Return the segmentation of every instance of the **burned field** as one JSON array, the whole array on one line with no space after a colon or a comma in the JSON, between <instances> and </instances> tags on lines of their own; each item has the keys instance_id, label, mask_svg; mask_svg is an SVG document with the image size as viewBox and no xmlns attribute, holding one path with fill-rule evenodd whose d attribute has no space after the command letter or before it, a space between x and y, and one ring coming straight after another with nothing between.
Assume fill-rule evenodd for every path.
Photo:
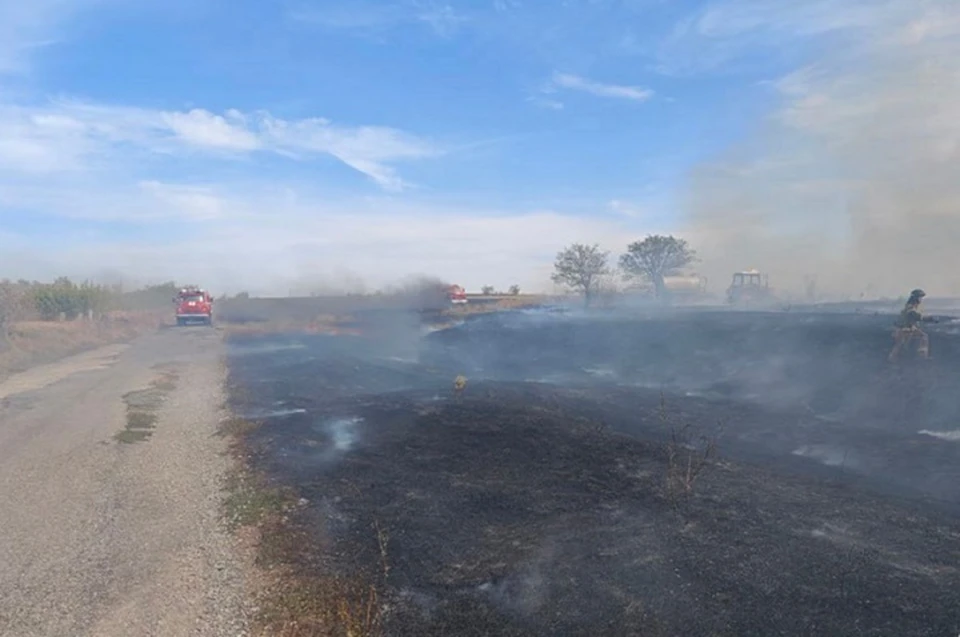
<instances>
[{"instance_id":1,"label":"burned field","mask_svg":"<svg viewBox=\"0 0 960 637\"><path fill-rule=\"evenodd\" d=\"M345 623L367 624L354 634L437 635L953 635L960 633L960 404L954 391L960 380L960 337L948 323L931 332L933 360L892 366L884 360L891 344L888 317L857 315L694 313L655 317L627 316L573 317L545 312L516 312L477 318L452 329L425 334L405 315L382 314L358 336L281 335L234 338L230 344L230 385L234 412L261 425L243 434L249 463L273 484L292 488L294 506L266 528L263 559L297 581L298 600L273 599L268 621L294 635L346 634ZM452 379L460 373L469 378L462 396L454 396Z\"/></svg>"}]
</instances>

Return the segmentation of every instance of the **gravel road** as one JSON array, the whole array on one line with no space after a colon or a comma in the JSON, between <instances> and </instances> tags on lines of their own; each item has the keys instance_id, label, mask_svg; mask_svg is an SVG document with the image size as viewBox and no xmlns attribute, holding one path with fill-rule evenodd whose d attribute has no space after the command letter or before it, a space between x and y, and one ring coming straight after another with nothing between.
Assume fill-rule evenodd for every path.
<instances>
[{"instance_id":1,"label":"gravel road","mask_svg":"<svg viewBox=\"0 0 960 637\"><path fill-rule=\"evenodd\" d=\"M224 440L215 435L223 402L220 332L209 327L166 329L125 346L112 346L31 370L0 383L0 636L234 636L247 634L244 607L244 550L220 525L221 482L229 466Z\"/></svg>"}]
</instances>

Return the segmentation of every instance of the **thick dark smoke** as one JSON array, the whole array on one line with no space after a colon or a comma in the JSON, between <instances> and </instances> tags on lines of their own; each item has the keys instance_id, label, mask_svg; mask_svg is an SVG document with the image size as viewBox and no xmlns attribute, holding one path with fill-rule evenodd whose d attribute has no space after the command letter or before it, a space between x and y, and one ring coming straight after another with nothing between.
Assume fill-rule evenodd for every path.
<instances>
[{"instance_id":1,"label":"thick dark smoke","mask_svg":"<svg viewBox=\"0 0 960 637\"><path fill-rule=\"evenodd\" d=\"M447 295L447 291L450 284L436 277L426 276L414 276L406 279L397 284L389 286L383 291L386 296L396 298L404 309L426 310L439 310L449 306L449 299Z\"/></svg>"},{"instance_id":2,"label":"thick dark smoke","mask_svg":"<svg viewBox=\"0 0 960 637\"><path fill-rule=\"evenodd\" d=\"M960 185L958 160L960 91L960 14L951 0L896 0L878 3L867 24L859 24L823 48L826 52L812 65L781 79L775 86L783 103L752 140L695 171L691 179L688 204L691 237L704 260L703 270L713 282L728 281L733 270L756 268L770 272L772 285L796 297L803 296L805 277L816 277L818 293L835 298L899 296L919 285L935 296L960 295L960 249Z\"/></svg>"}]
</instances>

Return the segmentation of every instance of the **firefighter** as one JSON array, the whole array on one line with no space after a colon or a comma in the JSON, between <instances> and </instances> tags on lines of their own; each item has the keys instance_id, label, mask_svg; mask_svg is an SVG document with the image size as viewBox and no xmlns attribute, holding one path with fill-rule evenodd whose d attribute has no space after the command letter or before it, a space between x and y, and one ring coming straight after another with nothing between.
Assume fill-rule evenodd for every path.
<instances>
[{"instance_id":1,"label":"firefighter","mask_svg":"<svg viewBox=\"0 0 960 637\"><path fill-rule=\"evenodd\" d=\"M892 362L897 360L902 349L916 341L917 345L916 353L919 357L925 359L929 357L929 337L920 327L920 323L928 321L923 316L919 306L926 295L922 289L913 289L897 321L893 336L895 343L893 348L889 355L888 359Z\"/></svg>"},{"instance_id":2,"label":"firefighter","mask_svg":"<svg viewBox=\"0 0 960 637\"><path fill-rule=\"evenodd\" d=\"M466 386L467 382L466 377L462 375L458 375L454 380L454 394L456 398L460 398Z\"/></svg>"}]
</instances>

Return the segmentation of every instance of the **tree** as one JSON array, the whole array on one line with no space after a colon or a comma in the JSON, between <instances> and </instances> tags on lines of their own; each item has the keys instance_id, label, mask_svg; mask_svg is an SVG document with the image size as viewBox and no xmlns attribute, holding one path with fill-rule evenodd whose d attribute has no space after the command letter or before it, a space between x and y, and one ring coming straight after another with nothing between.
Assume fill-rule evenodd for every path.
<instances>
[{"instance_id":1,"label":"tree","mask_svg":"<svg viewBox=\"0 0 960 637\"><path fill-rule=\"evenodd\" d=\"M482 286L481 291L482 294L486 296L494 295L495 291L495 290L494 286L486 285L487 286Z\"/></svg>"},{"instance_id":2,"label":"tree","mask_svg":"<svg viewBox=\"0 0 960 637\"><path fill-rule=\"evenodd\" d=\"M621 255L619 263L621 269L627 278L646 278L653 284L656 297L661 299L666 291L664 277L677 274L685 267L696 260L696 253L688 245L686 241L672 236L650 235L643 240L635 242L629 245L625 254Z\"/></svg>"},{"instance_id":3,"label":"tree","mask_svg":"<svg viewBox=\"0 0 960 637\"><path fill-rule=\"evenodd\" d=\"M514 296L519 296L520 294L520 286L516 284L512 285L511 285L508 291L508 294Z\"/></svg>"},{"instance_id":4,"label":"tree","mask_svg":"<svg viewBox=\"0 0 960 637\"><path fill-rule=\"evenodd\" d=\"M24 293L25 286L21 284L16 284L6 280L0 281L0 353L10 348L9 333L9 327L21 309Z\"/></svg>"},{"instance_id":5,"label":"tree","mask_svg":"<svg viewBox=\"0 0 960 637\"><path fill-rule=\"evenodd\" d=\"M609 253L601 250L598 245L573 244L557 254L554 266L555 270L551 277L554 282L575 290L584 295L585 305L589 305L592 298L602 277L610 272L607 263Z\"/></svg>"}]
</instances>

